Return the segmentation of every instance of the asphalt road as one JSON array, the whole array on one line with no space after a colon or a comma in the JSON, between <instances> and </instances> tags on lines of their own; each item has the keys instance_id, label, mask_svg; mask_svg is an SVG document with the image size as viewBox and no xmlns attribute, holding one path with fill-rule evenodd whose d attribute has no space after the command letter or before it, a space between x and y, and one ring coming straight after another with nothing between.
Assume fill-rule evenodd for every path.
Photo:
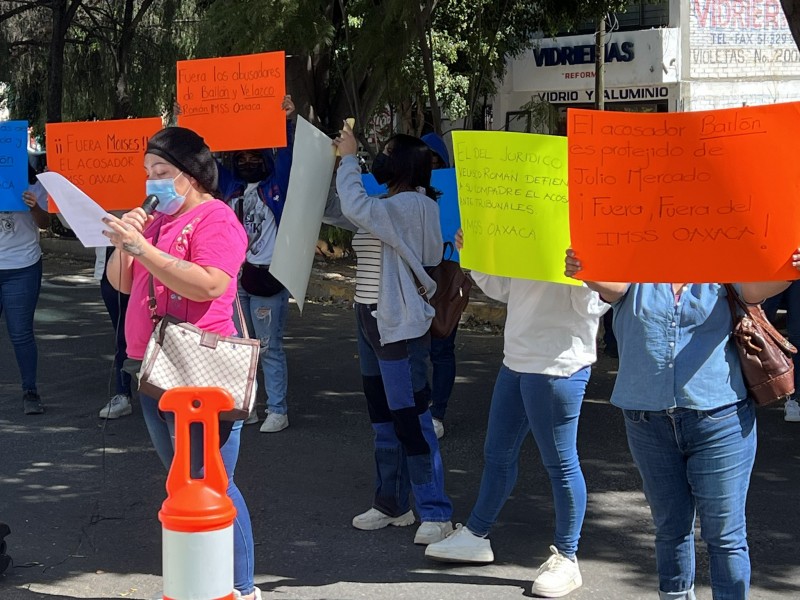
<instances>
[{"instance_id":1,"label":"asphalt road","mask_svg":"<svg viewBox=\"0 0 800 600\"><path fill-rule=\"evenodd\" d=\"M256 544L256 581L267 599L353 599L357 598L462 600L528 598L535 569L547 557L554 524L548 480L530 439L524 447L519 482L491 536L497 562L481 567L446 566L427 561L413 541L414 527L362 532L350 527L351 517L369 507L372 487L371 433L360 388L355 344L353 312L341 304L308 304L302 316L293 306L285 339L290 365L290 428L277 434L261 434L256 426L245 428L236 476L252 514ZM89 598L155 598L161 590L161 534L157 513L164 496L165 473L151 447L138 406L132 416L105 424L95 416L108 397L113 349L112 329L87 264L49 258L36 321L40 354L40 391L48 409L44 416L23 416L16 367L4 325L0 326L0 516L14 530L7 540L16 568L0 580L1 600ZM615 363L602 358L592 375L582 416L579 445L590 496L579 556L585 585L569 597L574 600L620 600L658 597L649 512L625 443L621 413L608 404ZM800 425L784 423L780 410L762 410L759 415L760 447L749 500L749 525L753 567L753 600L800 598ZM502 338L489 331L467 330L458 335L459 373L442 442L447 488L456 507L456 520L465 521L476 495L482 467L482 447L488 404L502 349ZM699 549L698 599L709 600L706 555Z\"/></svg>"}]
</instances>

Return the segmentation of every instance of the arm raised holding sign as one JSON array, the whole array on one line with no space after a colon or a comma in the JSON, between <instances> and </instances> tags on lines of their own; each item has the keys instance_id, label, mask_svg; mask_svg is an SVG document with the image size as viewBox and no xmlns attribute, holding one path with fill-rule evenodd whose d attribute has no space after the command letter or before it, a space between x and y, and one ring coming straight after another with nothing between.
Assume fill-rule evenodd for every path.
<instances>
[{"instance_id":1,"label":"arm raised holding sign","mask_svg":"<svg viewBox=\"0 0 800 600\"><path fill-rule=\"evenodd\" d=\"M769 298L777 295L783 292L791 285L792 281L772 281L770 282L759 282L741 283L741 290L742 296L746 303L755 304L760 303ZM800 270L800 247L792 256L792 266L796 269Z\"/></svg>"},{"instance_id":2,"label":"arm raised holding sign","mask_svg":"<svg viewBox=\"0 0 800 600\"><path fill-rule=\"evenodd\" d=\"M694 564L669 557L687 556L694 533L694 517L686 518L686 508L702 503L708 519L701 521L701 535L713 553L726 556L711 573L711 585L714 596L735 588L742 598L747 596L750 572L745 519L746 494L756 450L755 410L744 380L739 357L732 338L732 319L725 286L718 283L615 283L584 281L614 305L614 330L618 342L620 363L610 403L623 410L630 450L641 476L656 527L658 554L667 559L658 563L661 593L684 592L672 582L693 585ZM737 284L746 302L755 303L788 287L785 281ZM565 275L574 277L584 266L571 248L565 257ZM718 550L723 547L741 548L735 558ZM800 269L800 252L792 256L793 267Z\"/></svg>"}]
</instances>

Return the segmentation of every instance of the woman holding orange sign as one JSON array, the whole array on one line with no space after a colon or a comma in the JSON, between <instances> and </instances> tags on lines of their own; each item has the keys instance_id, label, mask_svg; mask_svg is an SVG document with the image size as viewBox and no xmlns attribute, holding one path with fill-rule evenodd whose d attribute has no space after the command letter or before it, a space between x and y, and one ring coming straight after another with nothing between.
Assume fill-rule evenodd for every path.
<instances>
[{"instance_id":1,"label":"woman holding orange sign","mask_svg":"<svg viewBox=\"0 0 800 600\"><path fill-rule=\"evenodd\" d=\"M619 350L620 366L610 402L623 410L629 447L641 477L656 529L656 558L659 577L659 593L662 600L695 600L694 526L696 515L700 516L701 534L708 547L712 591L714 600L744 600L748 597L751 572L746 532L745 503L756 450L756 417L753 402L749 399L731 334L733 325L725 285L714 283L670 283L648 284L583 281L615 309L613 322ZM788 281L737 284L738 290L745 302L756 304L788 287ZM584 266L571 248L565 258L565 275L575 277ZM792 265L800 270L800 252L792 256Z\"/></svg>"}]
</instances>

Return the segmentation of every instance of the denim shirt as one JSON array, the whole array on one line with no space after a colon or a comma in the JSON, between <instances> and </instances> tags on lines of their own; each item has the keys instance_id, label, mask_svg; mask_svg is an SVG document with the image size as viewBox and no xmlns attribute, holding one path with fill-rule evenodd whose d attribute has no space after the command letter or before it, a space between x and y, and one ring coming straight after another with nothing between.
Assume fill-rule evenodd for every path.
<instances>
[{"instance_id":1,"label":"denim shirt","mask_svg":"<svg viewBox=\"0 0 800 600\"><path fill-rule=\"evenodd\" d=\"M735 403L747 396L738 355L731 339L732 321L724 287L719 284L687 284L676 302L671 284L631 284L627 292L614 306L613 329L618 341L620 362L611 402L622 409L656 411L679 407L697 410L708 410Z\"/></svg>"}]
</instances>

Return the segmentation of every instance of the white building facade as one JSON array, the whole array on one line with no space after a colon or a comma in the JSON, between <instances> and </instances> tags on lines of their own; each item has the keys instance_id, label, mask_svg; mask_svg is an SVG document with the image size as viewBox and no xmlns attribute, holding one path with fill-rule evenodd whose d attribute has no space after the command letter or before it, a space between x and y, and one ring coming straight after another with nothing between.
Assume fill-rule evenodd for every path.
<instances>
[{"instance_id":1,"label":"white building facade","mask_svg":"<svg viewBox=\"0 0 800 600\"><path fill-rule=\"evenodd\" d=\"M618 16L619 26L607 36L605 52L605 109L650 112L694 111L800 100L800 54L790 32L779 0L664 0L655 3L643 0L632 2L627 13ZM595 100L594 36L591 32L542 39L536 47L510 62L506 78L500 85L493 103L494 129L503 128L514 131L543 131L566 134L566 109L570 107L592 108Z\"/></svg>"}]
</instances>

